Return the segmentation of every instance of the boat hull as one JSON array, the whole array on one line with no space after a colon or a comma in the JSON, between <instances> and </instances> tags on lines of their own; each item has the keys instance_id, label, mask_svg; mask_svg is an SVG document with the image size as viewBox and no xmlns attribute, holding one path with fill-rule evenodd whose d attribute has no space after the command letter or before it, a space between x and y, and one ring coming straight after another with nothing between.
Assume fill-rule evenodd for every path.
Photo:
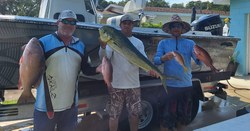
<instances>
[{"instance_id":1,"label":"boat hull","mask_svg":"<svg viewBox=\"0 0 250 131\"><path fill-rule=\"evenodd\" d=\"M33 37L41 38L41 37L52 33L57 30L56 20L36 18L22 17L6 17L0 15L0 73L0 88L9 88L14 87L18 84L19 74L19 59L21 58L22 52L21 47L29 41ZM203 36L193 35L188 34L183 36L183 37L191 39L198 45L207 50L213 59L214 65L217 69L222 70L226 69L230 59L229 58L233 53L238 41L241 39L237 38L218 36ZM90 57L91 63L94 66L100 65L101 61L98 55L99 47L99 40L98 42L99 33L98 29L104 25L99 24L95 24L80 22L77 27L74 36L78 37L86 46L87 51ZM161 29L141 28L135 27L133 31L133 35L138 38L142 40L144 44L146 53L148 57L152 62L155 55L158 43L163 39L170 38L170 34L167 34L161 31ZM192 65L192 72L207 71L211 69L203 65L202 67L196 65L193 60ZM93 76L89 77L81 74L80 80L83 81L99 80L102 79L102 75ZM140 71L142 76L148 74L144 71ZM163 72L163 65L157 67ZM120 30L119 26L112 26L119 30Z\"/></svg>"}]
</instances>

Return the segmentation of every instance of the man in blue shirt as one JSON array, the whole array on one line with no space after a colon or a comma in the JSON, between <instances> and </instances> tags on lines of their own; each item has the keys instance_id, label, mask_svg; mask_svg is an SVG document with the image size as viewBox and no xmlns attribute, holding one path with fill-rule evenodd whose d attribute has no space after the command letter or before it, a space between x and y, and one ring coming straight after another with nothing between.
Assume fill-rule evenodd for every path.
<instances>
[{"instance_id":1,"label":"man in blue shirt","mask_svg":"<svg viewBox=\"0 0 250 131\"><path fill-rule=\"evenodd\" d=\"M36 100L34 114L34 131L54 131L56 126L57 131L72 131L77 128L78 102L78 81L80 70L86 75L94 75L101 72L101 66L96 67L92 67L87 63L88 57L86 47L77 37L72 36L76 28L78 21L76 15L73 11L69 10L65 10L60 13L57 23L58 29L55 33L47 35L39 39L40 43L44 50L46 69L39 87L37 90Z\"/></svg>"},{"instance_id":2,"label":"man in blue shirt","mask_svg":"<svg viewBox=\"0 0 250 131\"><path fill-rule=\"evenodd\" d=\"M161 113L162 111L160 124L161 128L161 131L167 131L169 127L174 127L177 123L177 131L183 131L187 122L191 119L191 109L192 105L191 101L192 91L192 74L188 70L185 74L184 68L175 60L173 60L173 56L172 51L176 51L182 55L185 61L185 66L191 71L191 56L197 64L200 65L203 63L196 58L196 54L194 52L193 46L195 45L194 41L188 39L182 38L181 34L188 32L191 28L187 22L182 21L178 15L173 15L171 21L163 25L162 30L167 33L171 34L171 38L165 39L159 42L156 55L153 62L157 65L160 65L164 63L164 74L176 77L181 79L182 81L171 79L166 79L166 83L168 91L168 95L164 90L160 95L162 100Z\"/></svg>"}]
</instances>

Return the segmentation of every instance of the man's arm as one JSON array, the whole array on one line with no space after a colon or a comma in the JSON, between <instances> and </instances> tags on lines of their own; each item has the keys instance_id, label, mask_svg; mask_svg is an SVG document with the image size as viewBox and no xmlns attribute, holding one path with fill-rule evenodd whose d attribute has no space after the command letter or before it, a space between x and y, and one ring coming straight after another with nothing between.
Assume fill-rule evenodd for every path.
<instances>
[{"instance_id":1,"label":"man's arm","mask_svg":"<svg viewBox=\"0 0 250 131\"><path fill-rule=\"evenodd\" d=\"M161 41L158 46L156 54L154 58L154 64L159 65L160 65L166 61L171 61L173 58L173 54L170 52L169 52L165 54L164 47L164 45L162 41Z\"/></svg>"},{"instance_id":2,"label":"man's arm","mask_svg":"<svg viewBox=\"0 0 250 131\"><path fill-rule=\"evenodd\" d=\"M88 55L85 47L84 51L84 55L82 59L81 65L81 69L83 73L83 74L88 75L95 75L101 72L101 65L100 65L97 67L92 67L88 62Z\"/></svg>"}]
</instances>

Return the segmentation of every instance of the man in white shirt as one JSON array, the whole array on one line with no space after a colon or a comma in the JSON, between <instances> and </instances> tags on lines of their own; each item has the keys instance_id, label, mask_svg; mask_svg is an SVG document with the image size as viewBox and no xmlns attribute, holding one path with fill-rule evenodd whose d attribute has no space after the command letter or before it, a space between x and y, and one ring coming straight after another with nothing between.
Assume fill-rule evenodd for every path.
<instances>
[{"instance_id":1,"label":"man in white shirt","mask_svg":"<svg viewBox=\"0 0 250 131\"><path fill-rule=\"evenodd\" d=\"M126 107L130 115L130 131L137 131L139 122L139 116L142 112L141 101L141 94L139 76L139 67L131 63L126 59L112 49L104 42L99 38L100 44L101 46L99 51L99 55L101 59L106 56L110 59L113 67L113 80L111 84L114 89L114 91L110 93L109 114L110 117L109 122L110 131L117 131L118 127L118 123L119 117L122 111L124 101L126 100ZM144 46L141 40L132 36L132 30L134 26L133 19L130 15L124 15L120 20L120 25L121 31L139 51L146 57L147 57L144 50ZM155 76L155 73L152 69L148 74Z\"/></svg>"}]
</instances>

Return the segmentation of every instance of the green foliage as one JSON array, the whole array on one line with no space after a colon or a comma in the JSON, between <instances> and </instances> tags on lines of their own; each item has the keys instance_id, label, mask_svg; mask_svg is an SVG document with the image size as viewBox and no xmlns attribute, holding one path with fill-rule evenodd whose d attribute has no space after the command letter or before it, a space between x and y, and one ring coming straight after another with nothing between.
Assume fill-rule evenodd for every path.
<instances>
[{"instance_id":1,"label":"green foliage","mask_svg":"<svg viewBox=\"0 0 250 131\"><path fill-rule=\"evenodd\" d=\"M198 8L198 4L197 6L198 3L194 1L191 1L187 3L185 7L185 8L190 9L192 9L192 7Z\"/></svg>"},{"instance_id":2,"label":"green foliage","mask_svg":"<svg viewBox=\"0 0 250 131\"><path fill-rule=\"evenodd\" d=\"M187 9L192 9L192 7L196 7L194 8L198 9L202 8L202 10L209 10L224 11L230 11L230 6L228 5L217 5L212 3L214 2L208 2L210 1L205 2L197 1L191 1L187 3L185 7Z\"/></svg>"},{"instance_id":3,"label":"green foliage","mask_svg":"<svg viewBox=\"0 0 250 131\"><path fill-rule=\"evenodd\" d=\"M234 63L235 64L236 63L236 59L240 52L238 51L234 53L230 58L230 63Z\"/></svg>"},{"instance_id":4,"label":"green foliage","mask_svg":"<svg viewBox=\"0 0 250 131\"><path fill-rule=\"evenodd\" d=\"M155 7L163 7L170 8L169 2L165 2L165 0L149 0L146 2L146 6Z\"/></svg>"},{"instance_id":5,"label":"green foliage","mask_svg":"<svg viewBox=\"0 0 250 131\"><path fill-rule=\"evenodd\" d=\"M10 101L5 101L1 104L6 105L13 104L17 104L17 100L8 100Z\"/></svg>"},{"instance_id":6,"label":"green foliage","mask_svg":"<svg viewBox=\"0 0 250 131\"><path fill-rule=\"evenodd\" d=\"M40 4L42 0L0 0L0 13L4 15L18 15L23 16L38 17L39 14ZM192 7L195 7L196 9L200 9L201 4L202 5L202 9L205 10L211 10L226 11L230 11L230 6L228 5L216 5L212 2L206 1L208 2L194 1L193 1L188 2L185 7L183 3L179 4L175 4L177 3L172 4L171 8L183 8L192 9ZM161 7L170 8L169 2L167 2L164 0L147 0L146 5L146 6L155 7ZM103 9L107 7L108 5L113 4L124 5L130 0L121 0L121 1L117 3L112 1L107 2L106 0L99 0L98 3Z\"/></svg>"},{"instance_id":7,"label":"green foliage","mask_svg":"<svg viewBox=\"0 0 250 131\"><path fill-rule=\"evenodd\" d=\"M123 0L119 2L118 1L118 5L124 5L129 1L131 0L124 0L126 1Z\"/></svg>"},{"instance_id":8,"label":"green foliage","mask_svg":"<svg viewBox=\"0 0 250 131\"><path fill-rule=\"evenodd\" d=\"M0 13L4 15L18 15L23 16L38 17L40 6L41 0L1 0L0 3Z\"/></svg>"},{"instance_id":9,"label":"green foliage","mask_svg":"<svg viewBox=\"0 0 250 131\"><path fill-rule=\"evenodd\" d=\"M104 1L100 1L99 5L104 8L106 8L109 4L107 1L103 0Z\"/></svg>"},{"instance_id":10,"label":"green foliage","mask_svg":"<svg viewBox=\"0 0 250 131\"><path fill-rule=\"evenodd\" d=\"M171 8L185 8L184 5L184 3L177 4L175 3L171 5Z\"/></svg>"},{"instance_id":11,"label":"green foliage","mask_svg":"<svg viewBox=\"0 0 250 131\"><path fill-rule=\"evenodd\" d=\"M99 8L100 5L103 11L104 9L105 8L109 5L112 4L118 4L115 2L111 1L107 2L106 0L99 0L98 3L99 6L97 7ZM124 5L125 5L125 4L124 3Z\"/></svg>"},{"instance_id":12,"label":"green foliage","mask_svg":"<svg viewBox=\"0 0 250 131\"><path fill-rule=\"evenodd\" d=\"M162 28L162 21L161 21L158 23L157 24L153 23L152 24L152 20L150 20L146 22L141 24L141 27L148 28Z\"/></svg>"}]
</instances>

